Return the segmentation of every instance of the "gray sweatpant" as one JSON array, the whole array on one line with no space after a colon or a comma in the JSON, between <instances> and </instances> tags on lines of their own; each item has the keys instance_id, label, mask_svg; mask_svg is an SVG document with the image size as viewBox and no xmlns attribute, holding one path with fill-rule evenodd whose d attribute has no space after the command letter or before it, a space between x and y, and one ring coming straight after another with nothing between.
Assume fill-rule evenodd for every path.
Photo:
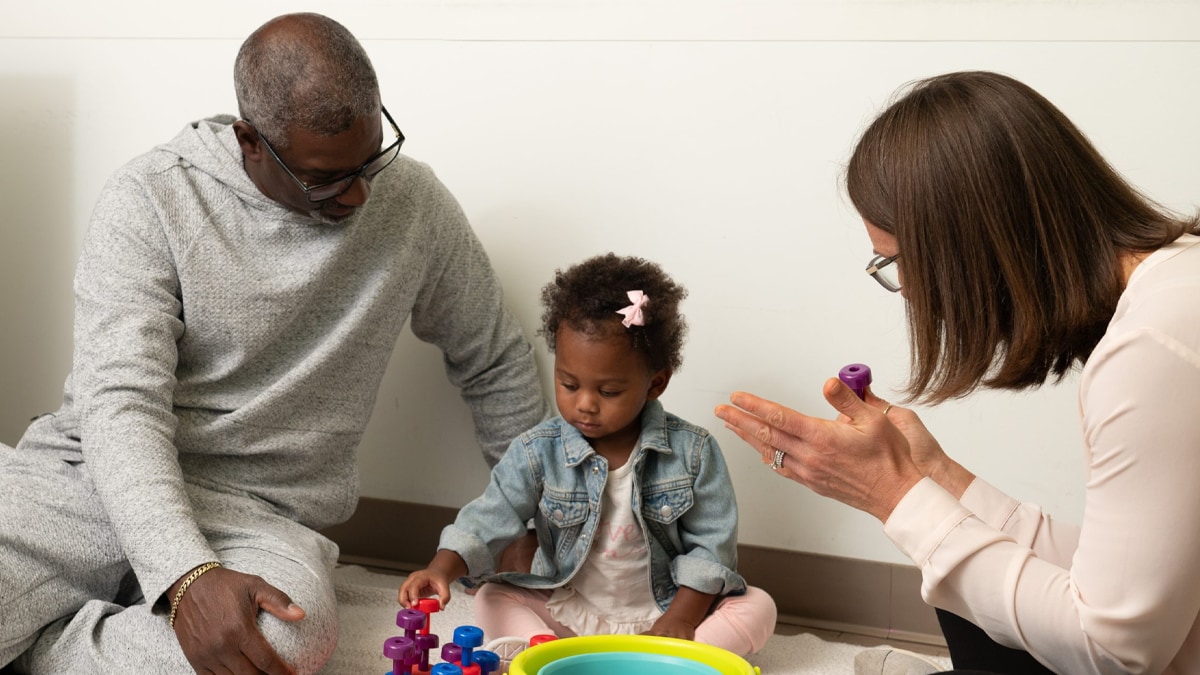
<instances>
[{"instance_id":1,"label":"gray sweatpant","mask_svg":"<svg viewBox=\"0 0 1200 675\"><path fill-rule=\"evenodd\" d=\"M191 673L165 613L145 600L82 463L58 454L15 450L0 443L0 666L13 662L19 673ZM276 650L302 673L317 672L333 652L337 639L337 611L331 573L337 558L337 546L318 533L275 513L269 504L253 497L188 485L196 520L224 566L241 572L255 574L286 593L308 613L304 620L290 624L260 612L259 626Z\"/></svg>"}]
</instances>

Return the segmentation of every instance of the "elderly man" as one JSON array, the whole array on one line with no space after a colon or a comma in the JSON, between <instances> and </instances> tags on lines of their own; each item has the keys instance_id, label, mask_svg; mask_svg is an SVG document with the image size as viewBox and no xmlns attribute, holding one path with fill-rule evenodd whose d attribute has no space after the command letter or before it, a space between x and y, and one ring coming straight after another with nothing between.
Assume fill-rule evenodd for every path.
<instances>
[{"instance_id":1,"label":"elderly man","mask_svg":"<svg viewBox=\"0 0 1200 675\"><path fill-rule=\"evenodd\" d=\"M494 271L455 200L427 167L400 154L403 134L381 101L376 75L362 47L343 26L321 15L297 14L274 18L247 38L236 59L235 80L241 119L219 117L190 124L171 142L133 160L114 174L98 201L77 270L74 362L61 409L36 419L15 449L0 447L0 665L38 672L209 672L314 672L324 664L336 644L337 618L331 575L338 549L316 531L350 517L359 496L355 454L396 337L407 320L417 336L444 351L447 374L471 409L484 455L493 465L511 438L547 416L529 343L505 306Z\"/></svg>"}]
</instances>

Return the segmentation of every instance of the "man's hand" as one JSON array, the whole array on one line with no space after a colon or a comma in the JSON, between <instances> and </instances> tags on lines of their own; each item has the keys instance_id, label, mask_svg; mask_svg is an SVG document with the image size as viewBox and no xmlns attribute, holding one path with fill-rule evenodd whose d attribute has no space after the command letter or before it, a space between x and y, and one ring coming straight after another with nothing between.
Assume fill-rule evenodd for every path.
<instances>
[{"instance_id":1,"label":"man's hand","mask_svg":"<svg viewBox=\"0 0 1200 675\"><path fill-rule=\"evenodd\" d=\"M295 670L278 655L259 630L256 622L259 611L265 611L281 620L290 622L302 620L306 613L284 593L257 576L244 574L225 568L216 568L203 574L192 582L179 602L174 628L179 643L190 664L200 673L267 673L271 675L293 675ZM172 599L183 579L172 585L168 595Z\"/></svg>"}]
</instances>

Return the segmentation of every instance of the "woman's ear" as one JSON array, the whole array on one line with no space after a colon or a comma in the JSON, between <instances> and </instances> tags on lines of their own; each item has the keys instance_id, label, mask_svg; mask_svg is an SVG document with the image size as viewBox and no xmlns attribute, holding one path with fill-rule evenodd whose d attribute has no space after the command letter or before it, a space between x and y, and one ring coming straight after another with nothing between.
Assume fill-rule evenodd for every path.
<instances>
[{"instance_id":1,"label":"woman's ear","mask_svg":"<svg viewBox=\"0 0 1200 675\"><path fill-rule=\"evenodd\" d=\"M672 374L669 369L662 369L652 374L649 390L647 396L647 400L653 400L658 398L666 389Z\"/></svg>"}]
</instances>

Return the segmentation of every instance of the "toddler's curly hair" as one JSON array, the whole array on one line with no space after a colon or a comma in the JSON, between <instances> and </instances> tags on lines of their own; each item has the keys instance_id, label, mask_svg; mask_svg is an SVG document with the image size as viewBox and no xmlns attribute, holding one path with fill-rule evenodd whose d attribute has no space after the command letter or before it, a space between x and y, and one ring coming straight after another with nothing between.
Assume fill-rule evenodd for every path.
<instances>
[{"instance_id":1,"label":"toddler's curly hair","mask_svg":"<svg viewBox=\"0 0 1200 675\"><path fill-rule=\"evenodd\" d=\"M667 369L674 373L682 366L682 348L687 329L686 321L679 311L679 305L687 295L686 289L676 283L656 264L637 257L624 257L608 253L590 258L565 270L557 269L554 281L543 288L541 297L544 310L538 334L546 339L550 351L554 352L556 332L563 323L577 331L599 337L626 334L632 348L646 357L652 371ZM640 289L649 299L643 310L646 325L625 327L618 311L632 304L626 292Z\"/></svg>"}]
</instances>

